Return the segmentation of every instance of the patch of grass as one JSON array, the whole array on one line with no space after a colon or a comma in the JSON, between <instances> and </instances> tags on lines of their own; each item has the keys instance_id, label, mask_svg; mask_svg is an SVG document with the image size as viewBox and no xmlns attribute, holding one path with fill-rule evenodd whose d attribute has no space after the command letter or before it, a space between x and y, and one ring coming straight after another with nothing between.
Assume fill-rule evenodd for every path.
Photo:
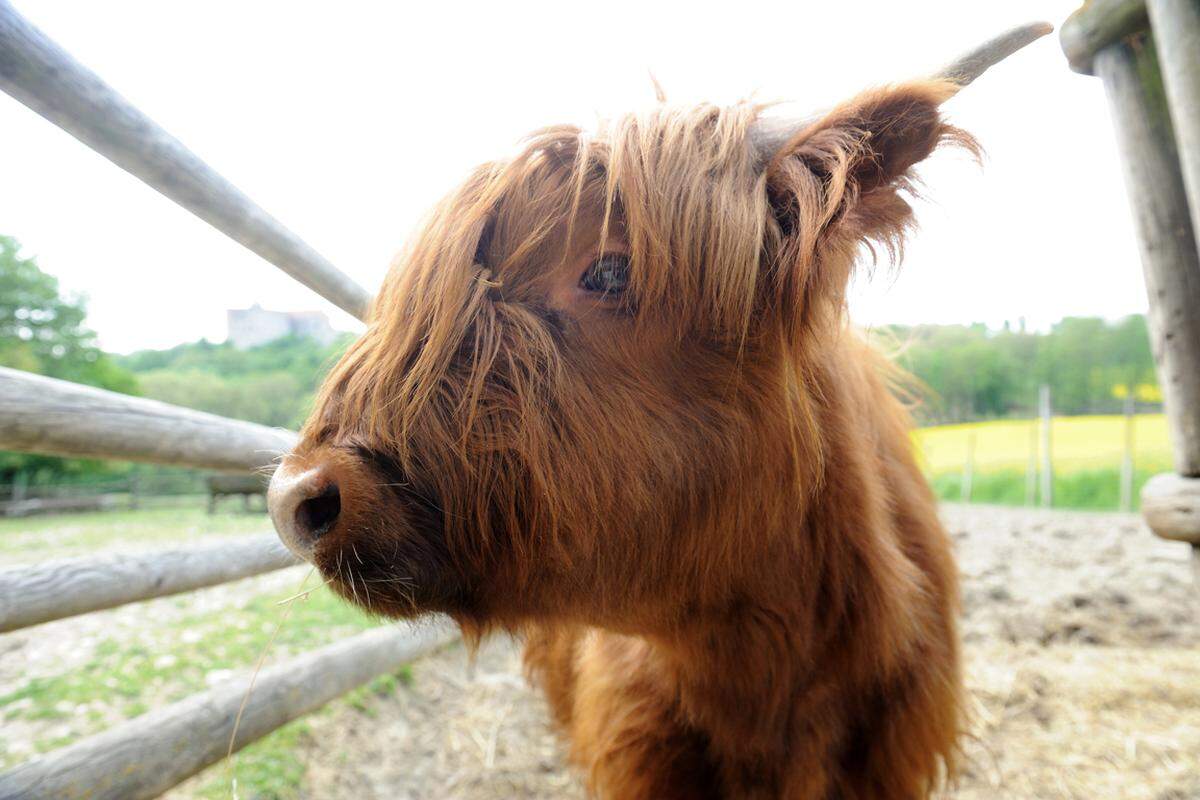
<instances>
[{"instance_id":1,"label":"patch of grass","mask_svg":"<svg viewBox=\"0 0 1200 800\"><path fill-rule=\"evenodd\" d=\"M209 516L202 507L96 512L0 519L0 567L99 552L113 546L166 546L199 543L213 536L227 536L267 532L273 529L265 514L219 513Z\"/></svg>"},{"instance_id":2,"label":"patch of grass","mask_svg":"<svg viewBox=\"0 0 1200 800\"><path fill-rule=\"evenodd\" d=\"M414 681L410 665L404 665L394 673L378 677L371 682L352 691L344 696L344 700L357 710L365 714L369 717L374 718L376 714L374 700L378 698L385 698L393 695L403 687L410 687Z\"/></svg>"},{"instance_id":3,"label":"patch of grass","mask_svg":"<svg viewBox=\"0 0 1200 800\"><path fill-rule=\"evenodd\" d=\"M69 744L73 738L69 736L57 736L55 737L49 737L39 738L35 743L35 747L38 752L46 752L54 750Z\"/></svg>"},{"instance_id":4,"label":"patch of grass","mask_svg":"<svg viewBox=\"0 0 1200 800\"><path fill-rule=\"evenodd\" d=\"M1024 505L1026 500L1025 473L1011 470L1001 470L996 472L977 474L973 476L971 502L1016 506ZM935 493L940 499L957 502L963 500L963 477L961 473L947 473L931 477L930 481Z\"/></svg>"},{"instance_id":5,"label":"patch of grass","mask_svg":"<svg viewBox=\"0 0 1200 800\"><path fill-rule=\"evenodd\" d=\"M378 677L367 685L358 688L307 717L292 722L247 747L237 754L232 769L227 761L209 768L199 790L199 797L226 800L231 796L231 777L236 776L240 796L276 800L290 800L300 795L306 766L297 755L306 738L311 737L311 727L308 722L314 715L329 715L348 705L369 719L375 719L378 714L378 700L391 696L412 684L413 677L410 666L404 665L394 673Z\"/></svg>"},{"instance_id":6,"label":"patch of grass","mask_svg":"<svg viewBox=\"0 0 1200 800\"><path fill-rule=\"evenodd\" d=\"M232 796L232 778L236 777L239 797L261 800L291 800L298 797L306 767L297 754L302 744L311 734L311 727L304 717L285 725L236 754L232 763L222 762L209 769L211 776L200 785L197 796L214 800L228 800Z\"/></svg>"},{"instance_id":7,"label":"patch of grass","mask_svg":"<svg viewBox=\"0 0 1200 800\"><path fill-rule=\"evenodd\" d=\"M971 502L1018 506L1026 504L1027 471L1031 460L1040 466L1038 423L1034 420L1003 420L988 422L922 428L913 432L913 442L938 497L953 501L962 500L963 473L973 439L974 452ZM1096 510L1117 510L1120 498L1120 466L1124 453L1127 420L1122 416L1054 417L1051 429L1051 448L1054 470L1054 507ZM1133 419L1134 484L1133 505L1136 510L1141 487L1151 475L1171 469L1171 451L1167 439L1166 420L1162 414L1137 415Z\"/></svg>"},{"instance_id":8,"label":"patch of grass","mask_svg":"<svg viewBox=\"0 0 1200 800\"><path fill-rule=\"evenodd\" d=\"M1116 468L1101 468L1054 475L1053 507L1089 510L1114 510L1118 508L1120 497L1120 470ZM971 502L1015 506L1026 505L1026 473L1016 470L997 470L974 474L972 481ZM938 498L955 502L963 500L961 471L932 476L931 483ZM1134 474L1133 489L1133 510L1138 509L1141 488L1149 478L1170 467L1164 464L1151 469L1137 469ZM1040 503L1040 493L1035 490L1035 503Z\"/></svg>"}]
</instances>

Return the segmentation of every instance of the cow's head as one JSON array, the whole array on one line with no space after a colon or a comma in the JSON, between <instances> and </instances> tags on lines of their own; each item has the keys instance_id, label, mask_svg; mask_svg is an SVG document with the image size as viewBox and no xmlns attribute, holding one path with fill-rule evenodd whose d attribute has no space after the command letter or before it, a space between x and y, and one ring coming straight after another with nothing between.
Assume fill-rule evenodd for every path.
<instances>
[{"instance_id":1,"label":"cow's head","mask_svg":"<svg viewBox=\"0 0 1200 800\"><path fill-rule=\"evenodd\" d=\"M945 142L974 146L969 137L945 123L938 108L963 81L926 80L870 91L808 123L781 126L761 120L759 106L660 108L614 120L592 136L567 126L536 132L514 158L483 165L436 207L384 282L363 335L331 371L298 446L275 473L270 492L271 513L285 543L319 568L339 593L388 616L447 611L469 630L531 617L583 621L629 631L652 630L706 606L726 604L754 582L765 559L786 558L797 541L777 535L803 514L821 480L832 442L818 424L833 345L845 327L844 292L857 253L873 243L894 250L912 214L904 198L914 166Z\"/></svg>"}]
</instances>

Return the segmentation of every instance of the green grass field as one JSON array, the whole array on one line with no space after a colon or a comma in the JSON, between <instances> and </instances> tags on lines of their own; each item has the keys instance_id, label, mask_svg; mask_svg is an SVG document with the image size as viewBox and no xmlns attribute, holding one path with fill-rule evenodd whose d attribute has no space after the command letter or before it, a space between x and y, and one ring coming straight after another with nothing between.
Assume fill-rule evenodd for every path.
<instances>
[{"instance_id":1,"label":"green grass field","mask_svg":"<svg viewBox=\"0 0 1200 800\"><path fill-rule=\"evenodd\" d=\"M940 498L961 500L963 477L973 438L974 464L971 501L1018 505L1026 502L1026 483L1031 461L1039 465L1041 458L1038 423L1031 420L1003 420L917 429L913 436L920 460ZM1063 508L1116 509L1119 501L1121 463L1125 447L1126 421L1121 415L1054 418L1051 427L1051 450L1054 468L1054 506ZM1153 474L1171 469L1171 455L1164 414L1136 415L1133 420L1134 484L1134 505L1142 484Z\"/></svg>"}]
</instances>

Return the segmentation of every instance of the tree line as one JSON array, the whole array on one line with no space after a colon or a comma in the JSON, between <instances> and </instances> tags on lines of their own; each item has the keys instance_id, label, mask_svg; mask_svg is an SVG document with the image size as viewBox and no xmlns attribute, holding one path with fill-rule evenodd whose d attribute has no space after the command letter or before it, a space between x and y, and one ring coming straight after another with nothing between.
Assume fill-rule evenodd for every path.
<instances>
[{"instance_id":1,"label":"tree line","mask_svg":"<svg viewBox=\"0 0 1200 800\"><path fill-rule=\"evenodd\" d=\"M875 335L893 352L893 359L916 379L920 401L916 414L925 425L1034 415L1039 385L1050 386L1055 414L1119 413L1129 392L1146 408L1161 403L1145 315L1132 315L1112 322L1096 317L1067 317L1045 331L1014 330L1009 324L997 330L984 325L888 326Z\"/></svg>"},{"instance_id":2,"label":"tree line","mask_svg":"<svg viewBox=\"0 0 1200 800\"><path fill-rule=\"evenodd\" d=\"M241 350L228 343L213 343L203 340L160 351L149 350L115 358L116 364L133 375L143 396L220 415L276 427L297 429L307 416L318 384L332 364L354 337L346 333L326 347L308 338L288 336L257 347Z\"/></svg>"}]
</instances>

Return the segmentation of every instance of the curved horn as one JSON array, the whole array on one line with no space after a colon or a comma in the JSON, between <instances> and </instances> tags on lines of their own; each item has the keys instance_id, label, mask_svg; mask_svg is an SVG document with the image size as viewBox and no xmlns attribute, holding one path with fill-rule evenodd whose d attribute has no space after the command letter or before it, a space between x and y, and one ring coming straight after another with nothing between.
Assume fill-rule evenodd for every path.
<instances>
[{"instance_id":1,"label":"curved horn","mask_svg":"<svg viewBox=\"0 0 1200 800\"><path fill-rule=\"evenodd\" d=\"M938 71L933 77L951 81L961 86L966 86L982 75L986 70L1038 39L1051 33L1054 29L1053 25L1047 22L1034 22L1012 28L962 55Z\"/></svg>"},{"instance_id":2,"label":"curved horn","mask_svg":"<svg viewBox=\"0 0 1200 800\"><path fill-rule=\"evenodd\" d=\"M931 78L950 81L962 87L970 84L988 69L1031 43L1053 31L1053 25L1047 22L1032 22L1011 29L968 51L933 74ZM764 160L768 159L797 132L814 120L760 118L751 130L751 141Z\"/></svg>"}]
</instances>

